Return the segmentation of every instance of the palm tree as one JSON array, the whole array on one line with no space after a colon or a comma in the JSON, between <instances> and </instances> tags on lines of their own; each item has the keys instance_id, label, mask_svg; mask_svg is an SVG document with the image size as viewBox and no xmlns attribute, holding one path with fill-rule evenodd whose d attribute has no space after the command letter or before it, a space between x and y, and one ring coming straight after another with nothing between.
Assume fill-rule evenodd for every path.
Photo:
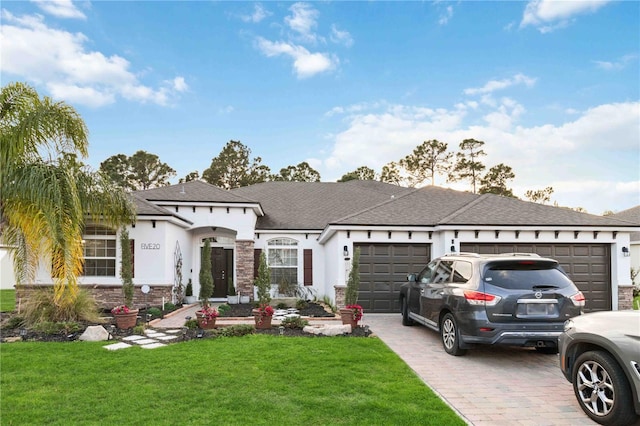
<instances>
[{"instance_id":1,"label":"palm tree","mask_svg":"<svg viewBox=\"0 0 640 426\"><path fill-rule=\"evenodd\" d=\"M12 83L2 88L0 95L0 234L4 243L14 247L14 268L18 284L33 280L39 259L51 259L51 275L54 280L54 303L62 309L76 301L78 290L77 278L83 271L82 230L87 219L115 227L131 222L135 216L134 208L127 195L101 176L76 160L78 155L86 157L88 153L88 129L75 109L63 102L55 102L47 96L41 99L33 88L21 83Z\"/></svg>"}]
</instances>

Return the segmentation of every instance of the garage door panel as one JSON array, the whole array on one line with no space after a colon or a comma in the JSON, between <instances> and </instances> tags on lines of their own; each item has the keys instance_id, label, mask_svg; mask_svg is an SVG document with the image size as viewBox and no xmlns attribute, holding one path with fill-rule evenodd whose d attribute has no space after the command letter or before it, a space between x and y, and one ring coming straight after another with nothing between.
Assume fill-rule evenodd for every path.
<instances>
[{"instance_id":1,"label":"garage door panel","mask_svg":"<svg viewBox=\"0 0 640 426\"><path fill-rule=\"evenodd\" d=\"M532 244L528 245L500 244L484 244L462 243L460 247L461 251L485 254L494 254L512 251L519 252L533 252L545 257L555 258L579 289L584 293L586 300L585 312L604 310L611 310L611 274L609 245L605 244Z\"/></svg>"},{"instance_id":2,"label":"garage door panel","mask_svg":"<svg viewBox=\"0 0 640 426\"><path fill-rule=\"evenodd\" d=\"M360 248L360 282L358 303L362 305L366 312L391 313L400 311L398 299L400 286L406 281L406 276L410 273L419 271L430 261L430 246L425 244L416 245L408 244L354 244Z\"/></svg>"}]
</instances>

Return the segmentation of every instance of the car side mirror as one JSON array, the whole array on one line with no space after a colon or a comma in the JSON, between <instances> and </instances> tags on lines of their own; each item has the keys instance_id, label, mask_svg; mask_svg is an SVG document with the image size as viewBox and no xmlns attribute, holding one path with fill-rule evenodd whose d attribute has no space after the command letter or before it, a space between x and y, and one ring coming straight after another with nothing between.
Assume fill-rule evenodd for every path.
<instances>
[{"instance_id":1,"label":"car side mirror","mask_svg":"<svg viewBox=\"0 0 640 426\"><path fill-rule=\"evenodd\" d=\"M417 280L417 275L415 274L410 274L407 276L407 280L410 282L416 282Z\"/></svg>"}]
</instances>

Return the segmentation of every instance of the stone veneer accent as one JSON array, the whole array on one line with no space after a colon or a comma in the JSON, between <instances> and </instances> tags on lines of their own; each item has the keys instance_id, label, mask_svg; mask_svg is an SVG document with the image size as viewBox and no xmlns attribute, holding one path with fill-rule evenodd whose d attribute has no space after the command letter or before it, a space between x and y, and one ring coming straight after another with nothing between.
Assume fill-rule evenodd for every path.
<instances>
[{"instance_id":1,"label":"stone veneer accent","mask_svg":"<svg viewBox=\"0 0 640 426\"><path fill-rule=\"evenodd\" d=\"M254 241L250 240L236 240L235 250L236 260L236 275L237 279L236 288L243 295L250 295L251 300L253 301L254 292L253 288L254 278Z\"/></svg>"},{"instance_id":2,"label":"stone veneer accent","mask_svg":"<svg viewBox=\"0 0 640 426\"><path fill-rule=\"evenodd\" d=\"M80 288L87 291L95 298L99 308L104 309L110 309L118 305L123 304L123 295L121 286L96 285L80 285ZM141 286L136 285L134 289L134 308L141 308L151 306L161 307L163 296L166 303L172 301L172 286L150 285L151 290L147 295L143 294L141 290ZM25 303L32 292L42 289L51 289L53 285L24 285L16 288L16 304L18 299L22 299L21 304Z\"/></svg>"},{"instance_id":3,"label":"stone veneer accent","mask_svg":"<svg viewBox=\"0 0 640 426\"><path fill-rule=\"evenodd\" d=\"M335 294L335 305L338 307L344 307L345 305L345 298L346 286L344 285L336 285L334 286Z\"/></svg>"},{"instance_id":4,"label":"stone veneer accent","mask_svg":"<svg viewBox=\"0 0 640 426\"><path fill-rule=\"evenodd\" d=\"M633 297L633 286L618 286L618 310L632 309Z\"/></svg>"}]
</instances>

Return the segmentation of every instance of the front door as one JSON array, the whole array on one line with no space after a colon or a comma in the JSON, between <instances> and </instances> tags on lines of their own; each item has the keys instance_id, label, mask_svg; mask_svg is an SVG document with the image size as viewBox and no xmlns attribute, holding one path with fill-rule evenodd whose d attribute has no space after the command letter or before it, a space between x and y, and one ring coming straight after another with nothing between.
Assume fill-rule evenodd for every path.
<instances>
[{"instance_id":1,"label":"front door","mask_svg":"<svg viewBox=\"0 0 640 426\"><path fill-rule=\"evenodd\" d=\"M229 281L233 279L233 249L226 249L219 247L212 247L211 259L212 265L212 275L214 284L214 288L211 298L226 298Z\"/></svg>"}]
</instances>

